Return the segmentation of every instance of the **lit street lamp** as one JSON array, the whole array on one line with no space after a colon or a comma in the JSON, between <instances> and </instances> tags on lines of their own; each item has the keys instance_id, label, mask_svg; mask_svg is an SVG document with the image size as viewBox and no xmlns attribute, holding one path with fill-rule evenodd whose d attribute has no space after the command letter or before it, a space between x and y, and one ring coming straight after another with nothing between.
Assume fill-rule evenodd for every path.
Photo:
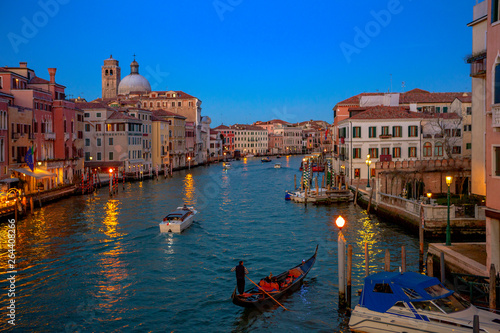
<instances>
[{"instance_id":1,"label":"lit street lamp","mask_svg":"<svg viewBox=\"0 0 500 333\"><path fill-rule=\"evenodd\" d=\"M430 193L427 193L428 201L429 205L431 202L432 193L428 192Z\"/></svg>"},{"instance_id":2,"label":"lit street lamp","mask_svg":"<svg viewBox=\"0 0 500 333\"><path fill-rule=\"evenodd\" d=\"M190 163L191 157L188 157L188 161L189 165L188 169L190 170Z\"/></svg>"},{"instance_id":3,"label":"lit street lamp","mask_svg":"<svg viewBox=\"0 0 500 333\"><path fill-rule=\"evenodd\" d=\"M344 237L341 231L345 224L345 219L340 215L335 222L339 229L338 238L338 260L339 292L339 304L345 304L345 294L346 290L345 277L345 252L346 242Z\"/></svg>"},{"instance_id":4,"label":"lit street lamp","mask_svg":"<svg viewBox=\"0 0 500 333\"><path fill-rule=\"evenodd\" d=\"M450 246L451 244L451 239L450 220L450 186L452 182L453 178L452 176L447 176L446 179L446 183L448 187L447 200L447 218L446 237L446 246Z\"/></svg>"},{"instance_id":5,"label":"lit street lamp","mask_svg":"<svg viewBox=\"0 0 500 333\"><path fill-rule=\"evenodd\" d=\"M368 177L367 186L365 187L370 188L370 169L371 161L370 156L368 153L366 163L368 171Z\"/></svg>"}]
</instances>

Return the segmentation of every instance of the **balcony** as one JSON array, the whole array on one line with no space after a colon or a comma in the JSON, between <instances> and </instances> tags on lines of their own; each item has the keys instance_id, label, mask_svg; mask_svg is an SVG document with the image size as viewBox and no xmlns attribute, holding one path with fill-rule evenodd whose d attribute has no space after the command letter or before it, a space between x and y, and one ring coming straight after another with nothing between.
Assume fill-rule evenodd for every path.
<instances>
[{"instance_id":1,"label":"balcony","mask_svg":"<svg viewBox=\"0 0 500 333\"><path fill-rule=\"evenodd\" d=\"M18 140L21 136L21 134L19 133L13 133L12 132L11 137L13 140Z\"/></svg>"},{"instance_id":2,"label":"balcony","mask_svg":"<svg viewBox=\"0 0 500 333\"><path fill-rule=\"evenodd\" d=\"M56 138L56 134L53 132L48 132L44 133L44 136L45 140L55 140Z\"/></svg>"},{"instance_id":3,"label":"balcony","mask_svg":"<svg viewBox=\"0 0 500 333\"><path fill-rule=\"evenodd\" d=\"M486 50L479 52L471 55L466 58L466 62L470 64L471 65L470 70L470 76L473 77L485 77L486 75L486 66L487 62L486 55Z\"/></svg>"},{"instance_id":4,"label":"balcony","mask_svg":"<svg viewBox=\"0 0 500 333\"><path fill-rule=\"evenodd\" d=\"M498 104L496 104L492 105L492 127L497 128L495 129L500 129L500 103Z\"/></svg>"},{"instance_id":5,"label":"balcony","mask_svg":"<svg viewBox=\"0 0 500 333\"><path fill-rule=\"evenodd\" d=\"M64 133L64 141L65 141L69 140L70 136L70 134L68 133Z\"/></svg>"},{"instance_id":6,"label":"balcony","mask_svg":"<svg viewBox=\"0 0 500 333\"><path fill-rule=\"evenodd\" d=\"M390 134L380 134L379 137L381 139L387 139L392 138L392 135Z\"/></svg>"}]
</instances>

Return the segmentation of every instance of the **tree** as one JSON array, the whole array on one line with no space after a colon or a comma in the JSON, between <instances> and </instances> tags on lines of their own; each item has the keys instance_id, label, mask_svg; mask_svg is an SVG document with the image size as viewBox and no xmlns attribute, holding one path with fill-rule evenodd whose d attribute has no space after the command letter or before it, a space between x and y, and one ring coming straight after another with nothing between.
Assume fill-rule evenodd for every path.
<instances>
[{"instance_id":1,"label":"tree","mask_svg":"<svg viewBox=\"0 0 500 333\"><path fill-rule=\"evenodd\" d=\"M433 141L434 150L433 157L446 155L446 157L453 160L461 156L462 138L462 117L454 113L450 113L448 114L433 114L429 115L429 118L423 121L423 133L424 139L434 137L434 143ZM454 147L460 147L460 149L454 151Z\"/></svg>"}]
</instances>

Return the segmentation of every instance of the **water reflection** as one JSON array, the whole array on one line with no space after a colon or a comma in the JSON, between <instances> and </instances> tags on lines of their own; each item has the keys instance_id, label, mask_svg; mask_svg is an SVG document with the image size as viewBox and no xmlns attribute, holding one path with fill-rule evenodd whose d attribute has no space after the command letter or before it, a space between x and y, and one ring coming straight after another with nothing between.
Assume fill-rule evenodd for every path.
<instances>
[{"instance_id":1,"label":"water reflection","mask_svg":"<svg viewBox=\"0 0 500 333\"><path fill-rule=\"evenodd\" d=\"M189 174L186 174L183 181L184 203L189 206L193 206L196 204L195 195L195 183L192 173L187 173Z\"/></svg>"},{"instance_id":2,"label":"water reflection","mask_svg":"<svg viewBox=\"0 0 500 333\"><path fill-rule=\"evenodd\" d=\"M120 200L110 200L106 203L105 210L105 218L103 222L104 228L99 230L112 239L123 235L117 232L118 219Z\"/></svg>"}]
</instances>

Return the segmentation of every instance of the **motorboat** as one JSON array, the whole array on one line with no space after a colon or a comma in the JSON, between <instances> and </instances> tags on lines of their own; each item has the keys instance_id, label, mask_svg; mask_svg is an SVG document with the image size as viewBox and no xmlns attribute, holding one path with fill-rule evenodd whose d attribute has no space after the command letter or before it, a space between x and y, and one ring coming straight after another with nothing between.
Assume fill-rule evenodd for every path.
<instances>
[{"instance_id":1,"label":"motorboat","mask_svg":"<svg viewBox=\"0 0 500 333\"><path fill-rule=\"evenodd\" d=\"M252 154L249 154L244 157L250 158L256 156Z\"/></svg>"},{"instance_id":2,"label":"motorboat","mask_svg":"<svg viewBox=\"0 0 500 333\"><path fill-rule=\"evenodd\" d=\"M160 228L160 232L165 233L169 232L176 233L180 233L184 230L191 226L192 222L193 224L194 217L198 212L191 206L184 205L183 207L179 207L174 211L168 214L159 224Z\"/></svg>"},{"instance_id":3,"label":"motorboat","mask_svg":"<svg viewBox=\"0 0 500 333\"><path fill-rule=\"evenodd\" d=\"M480 309L472 305L453 291L443 286L438 279L413 272L381 272L365 277L364 285L359 303L353 310L349 323L349 328L356 332L430 332L434 333L461 332L472 332L474 315L478 315L480 332L500 332L500 315Z\"/></svg>"},{"instance_id":4,"label":"motorboat","mask_svg":"<svg viewBox=\"0 0 500 333\"><path fill-rule=\"evenodd\" d=\"M274 168L276 169L280 169L282 167L281 164L282 163L275 163Z\"/></svg>"},{"instance_id":5,"label":"motorboat","mask_svg":"<svg viewBox=\"0 0 500 333\"><path fill-rule=\"evenodd\" d=\"M271 159L269 157L265 157L260 160L263 162L271 162Z\"/></svg>"},{"instance_id":6,"label":"motorboat","mask_svg":"<svg viewBox=\"0 0 500 333\"><path fill-rule=\"evenodd\" d=\"M231 164L229 162L225 162L223 165L223 169L226 170L232 169L231 168Z\"/></svg>"}]
</instances>

